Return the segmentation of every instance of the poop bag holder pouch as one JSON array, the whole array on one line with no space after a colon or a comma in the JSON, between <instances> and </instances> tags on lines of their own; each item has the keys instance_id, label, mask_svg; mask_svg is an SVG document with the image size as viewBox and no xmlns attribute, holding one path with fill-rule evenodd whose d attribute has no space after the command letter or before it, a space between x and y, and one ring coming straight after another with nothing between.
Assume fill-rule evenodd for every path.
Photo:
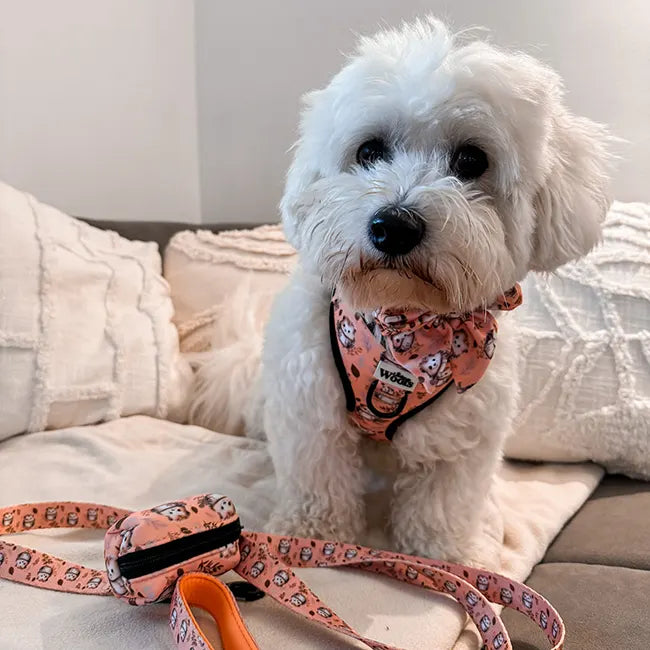
<instances>
[{"instance_id":1,"label":"poop bag holder pouch","mask_svg":"<svg viewBox=\"0 0 650 650\"><path fill-rule=\"evenodd\" d=\"M456 601L473 621L486 650L510 650L512 646L503 622L490 603L521 611L540 627L554 650L563 649L565 630L559 614L545 598L527 586L486 570L332 541L274 535L242 530L234 505L227 496L205 494L135 512L92 503L56 502L25 504L0 508L0 535L49 528L85 528L108 529L104 540L106 572L85 567L0 539L0 578L57 591L114 596L134 606L171 599L169 625L177 648L213 648L193 615L192 606L206 610L216 620L224 650L256 650L256 645L245 625L231 591L215 577L232 569L246 581L293 612L317 624L361 641L368 647L380 650L398 650L394 647L362 636L320 600L291 569L295 567L349 567L380 574L428 590L439 592Z\"/></svg>"},{"instance_id":2,"label":"poop bag holder pouch","mask_svg":"<svg viewBox=\"0 0 650 650\"><path fill-rule=\"evenodd\" d=\"M194 572L221 574L236 567L240 561L238 541L241 533L241 525L232 501L224 496L209 494L194 497L181 501L167 503L122 517L111 526L105 535L104 554L110 588L116 596L134 605L142 605L170 598L179 577L185 573Z\"/></svg>"}]
</instances>

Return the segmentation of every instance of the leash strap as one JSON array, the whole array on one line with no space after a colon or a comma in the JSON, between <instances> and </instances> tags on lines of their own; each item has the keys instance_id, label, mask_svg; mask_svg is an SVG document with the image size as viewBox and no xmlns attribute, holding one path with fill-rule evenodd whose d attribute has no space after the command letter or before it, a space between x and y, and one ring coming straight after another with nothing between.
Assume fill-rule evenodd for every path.
<instances>
[{"instance_id":1,"label":"leash strap","mask_svg":"<svg viewBox=\"0 0 650 650\"><path fill-rule=\"evenodd\" d=\"M293 572L290 567L339 567L348 566L388 576L403 582L448 595L461 605L477 627L485 648L491 650L511 649L512 645L501 619L492 609L490 602L505 606L525 614L543 630L553 650L560 650L564 647L565 627L559 614L545 598L528 587L498 574L479 569L386 551L380 551L356 545L243 531L240 542L241 562L234 570L254 585L282 604L306 618L359 640L375 650L400 650L394 647L361 636L326 606Z\"/></svg>"},{"instance_id":2,"label":"leash strap","mask_svg":"<svg viewBox=\"0 0 650 650\"><path fill-rule=\"evenodd\" d=\"M513 648L501 619L492 609L490 602L523 612L543 630L553 650L560 650L564 647L565 629L559 614L545 598L530 588L500 575L480 569L342 543L243 531L240 540L241 560L235 571L249 582L292 611L323 626L359 640L374 650L399 650L394 647L362 636L322 602L293 572L292 567L351 567L388 576L394 579L447 595L462 606L477 627L485 650L504 650ZM191 606L201 607L215 618L225 650L256 650L256 645L245 625L232 594L219 580L206 574L190 573L177 580L170 610L170 626L177 646L183 650L203 645L208 650L213 649L191 612ZM0 578L57 591L95 595L112 595L105 572L89 568L16 544L0 541ZM106 529L131 511L95 503L47 502L0 508L0 535L52 528L81 528Z\"/></svg>"},{"instance_id":3,"label":"leash strap","mask_svg":"<svg viewBox=\"0 0 650 650\"><path fill-rule=\"evenodd\" d=\"M187 650L201 648L208 650L215 650L205 636L192 612L191 606L199 607L211 615L215 621L220 634L223 650L257 650L258 647L246 627L236 602L229 588L217 578L205 573L188 573L178 580L172 599L169 623L175 643L180 650Z\"/></svg>"},{"instance_id":4,"label":"leash strap","mask_svg":"<svg viewBox=\"0 0 650 650\"><path fill-rule=\"evenodd\" d=\"M28 548L0 540L0 578L57 591L98 595L112 595L105 571L92 569ZM0 535L54 528L99 529L107 529L118 519L129 514L131 511L100 504L68 502L46 502L42 503L23 504L0 509Z\"/></svg>"}]
</instances>

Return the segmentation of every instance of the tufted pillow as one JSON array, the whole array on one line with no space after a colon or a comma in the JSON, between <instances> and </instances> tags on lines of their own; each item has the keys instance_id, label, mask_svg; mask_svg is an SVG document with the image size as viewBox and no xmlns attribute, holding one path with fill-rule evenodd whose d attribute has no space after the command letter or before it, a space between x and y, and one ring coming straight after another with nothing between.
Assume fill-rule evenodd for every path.
<instances>
[{"instance_id":1,"label":"tufted pillow","mask_svg":"<svg viewBox=\"0 0 650 650\"><path fill-rule=\"evenodd\" d=\"M115 233L99 230L72 218L1 182L0 187L0 439L23 432L94 423L136 413L183 420L191 378L190 366L179 357L177 333L171 321L173 309L168 286L161 274L161 260L155 244L127 241Z\"/></svg>"},{"instance_id":2,"label":"tufted pillow","mask_svg":"<svg viewBox=\"0 0 650 650\"><path fill-rule=\"evenodd\" d=\"M165 276L170 285L175 309L175 321L178 327L183 351L196 352L208 349L213 343L214 331L222 326L223 314L232 313L231 301L241 302L237 297L243 287L250 287L256 294L256 307L264 312L256 315L261 320L266 318L272 297L286 285L288 275L295 265L297 258L295 251L286 241L280 225L265 225L249 230L229 230L217 234L207 231L183 231L173 236L164 253Z\"/></svg>"},{"instance_id":3,"label":"tufted pillow","mask_svg":"<svg viewBox=\"0 0 650 650\"><path fill-rule=\"evenodd\" d=\"M525 306L513 313L521 327L521 356L522 380L521 410L516 421L515 434L507 441L507 456L521 459L559 461L593 460L609 470L650 479L650 203L614 203L605 221L603 243L584 259L561 267L552 277L530 274L523 284Z\"/></svg>"}]
</instances>

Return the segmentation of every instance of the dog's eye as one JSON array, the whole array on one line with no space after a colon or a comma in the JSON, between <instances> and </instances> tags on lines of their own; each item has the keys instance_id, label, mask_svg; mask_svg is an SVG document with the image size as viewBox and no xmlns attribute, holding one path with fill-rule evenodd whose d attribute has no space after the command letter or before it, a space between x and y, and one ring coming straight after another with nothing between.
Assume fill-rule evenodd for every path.
<instances>
[{"instance_id":1,"label":"dog's eye","mask_svg":"<svg viewBox=\"0 0 650 650\"><path fill-rule=\"evenodd\" d=\"M388 160L390 157L390 153L387 146L383 140L379 138L373 138L361 144L361 145L357 151L356 158L357 163L366 169L372 166L380 160Z\"/></svg>"},{"instance_id":2,"label":"dog's eye","mask_svg":"<svg viewBox=\"0 0 650 650\"><path fill-rule=\"evenodd\" d=\"M488 159L486 153L477 146L469 144L464 144L456 149L453 153L451 159L451 172L460 180L469 180L478 178L488 169Z\"/></svg>"}]
</instances>

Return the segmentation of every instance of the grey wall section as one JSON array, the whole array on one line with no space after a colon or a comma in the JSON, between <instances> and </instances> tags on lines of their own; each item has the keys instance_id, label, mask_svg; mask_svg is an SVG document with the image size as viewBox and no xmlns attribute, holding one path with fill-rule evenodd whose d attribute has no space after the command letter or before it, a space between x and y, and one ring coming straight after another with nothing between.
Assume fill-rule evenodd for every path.
<instances>
[{"instance_id":1,"label":"grey wall section","mask_svg":"<svg viewBox=\"0 0 650 650\"><path fill-rule=\"evenodd\" d=\"M95 218L200 221L200 206L196 122L194 4L188 0L106 0L98 3L85 0L0 0L0 178L70 213Z\"/></svg>"},{"instance_id":2,"label":"grey wall section","mask_svg":"<svg viewBox=\"0 0 650 650\"><path fill-rule=\"evenodd\" d=\"M650 200L647 180L650 176L650 6L649 0L549 0L534 2L519 0L459 0L452 2L413 0L288 0L227 3L213 0L196 0L197 76L201 190L204 221L265 221L277 218L277 204L281 195L284 174L290 159L286 152L294 140L300 94L311 88L322 86L335 73L354 44L354 32L372 33L380 23L397 24L401 19L431 13L450 20L458 28L480 25L490 28L495 43L527 51L552 65L565 77L569 103L576 112L609 124L617 135L630 141L621 151L623 156L616 179L616 196L623 200Z\"/></svg>"}]
</instances>

